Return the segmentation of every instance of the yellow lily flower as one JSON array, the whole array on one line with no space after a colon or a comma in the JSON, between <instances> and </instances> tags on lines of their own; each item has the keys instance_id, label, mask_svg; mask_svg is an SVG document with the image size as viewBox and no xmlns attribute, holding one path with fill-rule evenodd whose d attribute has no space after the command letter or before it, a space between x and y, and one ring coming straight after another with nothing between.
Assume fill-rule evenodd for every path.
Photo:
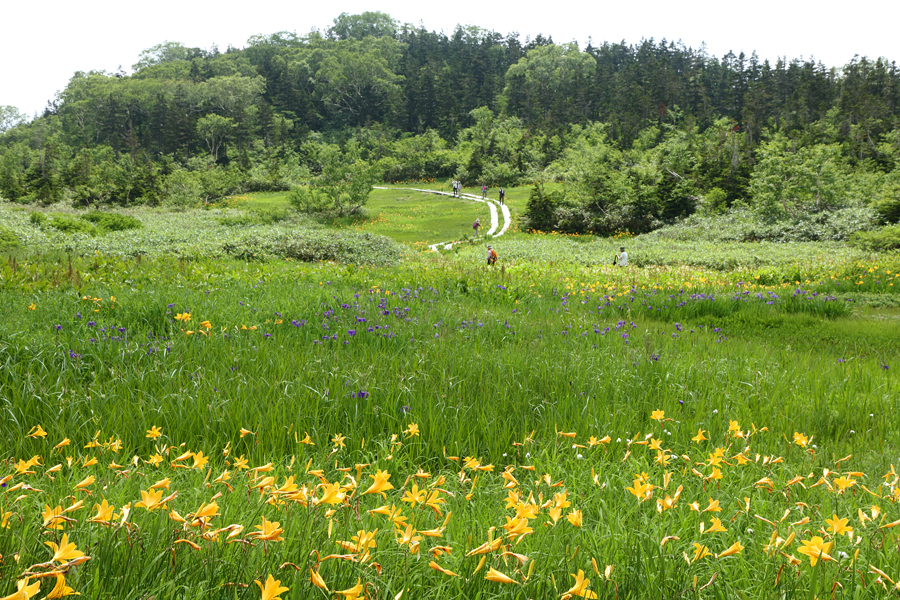
<instances>
[{"instance_id":1,"label":"yellow lily flower","mask_svg":"<svg viewBox=\"0 0 900 600\"><path fill-rule=\"evenodd\" d=\"M262 524L255 527L261 531L249 533L246 537L253 537L253 538L265 541L283 541L281 535L283 532L279 522L271 522L267 520L265 516L262 516Z\"/></svg>"},{"instance_id":2,"label":"yellow lily flower","mask_svg":"<svg viewBox=\"0 0 900 600\"><path fill-rule=\"evenodd\" d=\"M839 519L835 513L831 519L826 519L826 522L829 526L827 530L835 535L845 535L850 536L853 531L852 527L848 527L849 519L847 518Z\"/></svg>"},{"instance_id":3,"label":"yellow lily flower","mask_svg":"<svg viewBox=\"0 0 900 600\"><path fill-rule=\"evenodd\" d=\"M78 550L75 544L68 541L67 534L63 534L58 546L55 542L43 542L53 550L54 554L50 561L55 562L64 563L78 558L84 556L84 553Z\"/></svg>"},{"instance_id":4,"label":"yellow lily flower","mask_svg":"<svg viewBox=\"0 0 900 600\"><path fill-rule=\"evenodd\" d=\"M143 507L150 511L163 507L162 498L162 490L155 491L153 490L148 491L140 490L142 500L134 504L135 508Z\"/></svg>"},{"instance_id":5,"label":"yellow lily flower","mask_svg":"<svg viewBox=\"0 0 900 600\"><path fill-rule=\"evenodd\" d=\"M385 491L387 490L394 489L394 487L388 480L391 476L391 474L385 471L377 470L375 475L370 475L374 480L373 484L368 489L361 494L364 495L374 493L379 493L386 497Z\"/></svg>"},{"instance_id":6,"label":"yellow lily flower","mask_svg":"<svg viewBox=\"0 0 900 600\"><path fill-rule=\"evenodd\" d=\"M731 546L727 549L721 553L716 555L716 558L719 559L737 554L741 552L744 548L738 540Z\"/></svg>"},{"instance_id":7,"label":"yellow lily flower","mask_svg":"<svg viewBox=\"0 0 900 600\"><path fill-rule=\"evenodd\" d=\"M45 598L45 600L53 600L65 597L71 595L80 595L70 587L66 585L65 578L62 573L55 573L56 581L53 589L51 591Z\"/></svg>"},{"instance_id":8,"label":"yellow lily flower","mask_svg":"<svg viewBox=\"0 0 900 600\"><path fill-rule=\"evenodd\" d=\"M351 588L341 591L337 591L334 593L344 596L348 600L358 600L362 594L364 596L364 587L361 583L359 578L357 584Z\"/></svg>"},{"instance_id":9,"label":"yellow lily flower","mask_svg":"<svg viewBox=\"0 0 900 600\"><path fill-rule=\"evenodd\" d=\"M326 591L327 592L329 591L327 586L324 580L318 572L314 569L310 568L311 577L310 578L311 583L317 587Z\"/></svg>"},{"instance_id":10,"label":"yellow lily flower","mask_svg":"<svg viewBox=\"0 0 900 600\"><path fill-rule=\"evenodd\" d=\"M280 594L289 591L289 588L281 586L280 580L275 580L273 576L270 574L264 586L258 579L253 582L257 584L261 591L261 600L280 600Z\"/></svg>"},{"instance_id":11,"label":"yellow lily flower","mask_svg":"<svg viewBox=\"0 0 900 600\"><path fill-rule=\"evenodd\" d=\"M596 593L587 589L590 584L590 580L585 578L584 570L579 569L577 574L570 574L577 579L574 585L561 596L563 600L576 596L585 598L594 599L598 597Z\"/></svg>"},{"instance_id":12,"label":"yellow lily flower","mask_svg":"<svg viewBox=\"0 0 900 600\"><path fill-rule=\"evenodd\" d=\"M40 590L40 581L29 584L29 578L27 577L16 582L17 592L1 599L0 600L28 600L38 594Z\"/></svg>"},{"instance_id":13,"label":"yellow lily flower","mask_svg":"<svg viewBox=\"0 0 900 600\"><path fill-rule=\"evenodd\" d=\"M810 566L814 567L819 560L830 561L834 560L829 553L834 546L834 542L824 542L823 537L815 536L810 540L801 540L802 547L797 549L797 552L806 555L810 560Z\"/></svg>"},{"instance_id":14,"label":"yellow lily flower","mask_svg":"<svg viewBox=\"0 0 900 600\"><path fill-rule=\"evenodd\" d=\"M491 566L485 576L486 580L502 583L508 583L517 584L519 583L508 576L494 568Z\"/></svg>"},{"instance_id":15,"label":"yellow lily flower","mask_svg":"<svg viewBox=\"0 0 900 600\"><path fill-rule=\"evenodd\" d=\"M429 562L429 567L442 573L449 576L457 577L459 576L455 573L440 566L440 565L433 560Z\"/></svg>"},{"instance_id":16,"label":"yellow lily flower","mask_svg":"<svg viewBox=\"0 0 900 600\"><path fill-rule=\"evenodd\" d=\"M695 541L692 545L695 547L693 559L691 561L692 563L697 561L708 556L712 555L707 546L702 545L696 542Z\"/></svg>"}]
</instances>

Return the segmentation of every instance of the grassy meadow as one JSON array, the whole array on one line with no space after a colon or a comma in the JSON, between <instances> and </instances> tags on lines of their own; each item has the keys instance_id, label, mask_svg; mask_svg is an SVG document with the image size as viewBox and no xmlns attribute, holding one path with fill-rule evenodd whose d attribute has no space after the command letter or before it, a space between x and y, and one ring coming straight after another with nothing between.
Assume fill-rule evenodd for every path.
<instances>
[{"instance_id":1,"label":"grassy meadow","mask_svg":"<svg viewBox=\"0 0 900 600\"><path fill-rule=\"evenodd\" d=\"M326 225L283 213L282 196L249 197L230 206L175 213L132 210L142 229L94 236L42 230L24 211L0 204L5 226L28 243L0 258L0 298L6 314L0 325L0 598L58 598L72 592L96 599L244 598L885 598L900 592L900 416L898 255L866 255L842 245L698 244L640 238L599 239L514 232L495 240L502 262L491 270L481 263L483 244L464 244L444 253L420 251L423 244L488 211L482 206L400 191L374 191L366 220ZM633 265L620 269L609 265L614 249L625 244ZM526 189L510 192L512 207L528 198Z\"/></svg>"}]
</instances>

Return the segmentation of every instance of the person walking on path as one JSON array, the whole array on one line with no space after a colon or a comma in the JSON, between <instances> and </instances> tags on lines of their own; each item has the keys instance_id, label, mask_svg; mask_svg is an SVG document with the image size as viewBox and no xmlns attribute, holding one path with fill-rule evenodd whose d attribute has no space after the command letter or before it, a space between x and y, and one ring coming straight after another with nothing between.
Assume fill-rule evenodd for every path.
<instances>
[{"instance_id":1,"label":"person walking on path","mask_svg":"<svg viewBox=\"0 0 900 600\"><path fill-rule=\"evenodd\" d=\"M474 235L477 236L478 234L478 230L480 226L480 219L476 218L475 222L473 223Z\"/></svg>"},{"instance_id":2,"label":"person walking on path","mask_svg":"<svg viewBox=\"0 0 900 600\"><path fill-rule=\"evenodd\" d=\"M486 185L487 184L483 184L481 188L482 194L482 199L486 199L487 195L487 191L488 189Z\"/></svg>"},{"instance_id":3,"label":"person walking on path","mask_svg":"<svg viewBox=\"0 0 900 600\"><path fill-rule=\"evenodd\" d=\"M505 194L505 189L501 187L499 190L499 202L501 205L504 204Z\"/></svg>"},{"instance_id":4,"label":"person walking on path","mask_svg":"<svg viewBox=\"0 0 900 600\"><path fill-rule=\"evenodd\" d=\"M495 264L497 260L498 256L496 252L491 245L487 245L487 265L491 266Z\"/></svg>"},{"instance_id":5,"label":"person walking on path","mask_svg":"<svg viewBox=\"0 0 900 600\"><path fill-rule=\"evenodd\" d=\"M615 264L621 267L627 266L628 262L628 256L626 250L625 252L625 247L620 247L620 252L615 256L614 263Z\"/></svg>"},{"instance_id":6,"label":"person walking on path","mask_svg":"<svg viewBox=\"0 0 900 600\"><path fill-rule=\"evenodd\" d=\"M458 190L459 182L453 179L452 183L453 197L457 197L458 194Z\"/></svg>"}]
</instances>

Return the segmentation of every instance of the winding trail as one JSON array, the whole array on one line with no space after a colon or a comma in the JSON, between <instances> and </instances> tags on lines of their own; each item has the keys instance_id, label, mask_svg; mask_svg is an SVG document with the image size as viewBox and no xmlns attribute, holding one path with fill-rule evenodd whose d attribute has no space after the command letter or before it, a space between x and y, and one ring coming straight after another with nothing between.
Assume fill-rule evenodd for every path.
<instances>
[{"instance_id":1,"label":"winding trail","mask_svg":"<svg viewBox=\"0 0 900 600\"><path fill-rule=\"evenodd\" d=\"M489 237L494 238L502 236L508 229L511 223L511 214L507 204L500 204L495 200L489 198L485 200L475 194L461 193L460 197L470 200L487 204L490 212L490 228L485 232L484 237ZM416 191L426 193L456 197L450 192L416 188L399 188L393 187L373 186L374 189L384 190L391 189ZM440 249L449 250L460 240L455 240L448 242L441 242L428 245L432 251L437 251ZM498 215L498 207L500 208L499 213L502 217L502 227Z\"/></svg>"}]
</instances>

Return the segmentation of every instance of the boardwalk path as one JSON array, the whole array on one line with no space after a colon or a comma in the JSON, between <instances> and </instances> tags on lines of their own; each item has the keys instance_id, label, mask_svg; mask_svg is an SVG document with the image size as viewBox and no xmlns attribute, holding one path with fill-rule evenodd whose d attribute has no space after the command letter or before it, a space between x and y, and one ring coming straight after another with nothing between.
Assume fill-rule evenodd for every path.
<instances>
[{"instance_id":1,"label":"boardwalk path","mask_svg":"<svg viewBox=\"0 0 900 600\"><path fill-rule=\"evenodd\" d=\"M490 211L490 227L484 236L494 238L502 236L509 228L511 221L511 217L509 209L506 204L500 204L496 201L492 199L485 200L473 194L462 193L461 197L467 199L487 204ZM453 193L435 190L412 188L391 188L375 186L375 189L389 189L408 190L434 194L438 195L453 196ZM453 241L436 243L429 246L431 250L437 251L439 247L448 250L452 248L453 244L458 243L458 239ZM498 217L498 206L499 212L502 217L502 226Z\"/></svg>"}]
</instances>

